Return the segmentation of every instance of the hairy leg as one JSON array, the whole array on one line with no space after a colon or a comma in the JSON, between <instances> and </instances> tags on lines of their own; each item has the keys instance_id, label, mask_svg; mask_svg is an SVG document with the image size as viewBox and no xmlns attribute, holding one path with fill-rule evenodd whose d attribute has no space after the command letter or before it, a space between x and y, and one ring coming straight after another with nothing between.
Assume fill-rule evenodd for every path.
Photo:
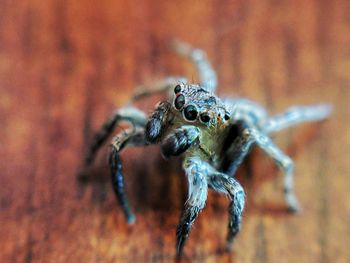
<instances>
[{"instance_id":1,"label":"hairy leg","mask_svg":"<svg viewBox=\"0 0 350 263\"><path fill-rule=\"evenodd\" d=\"M177 256L181 256L185 242L189 235L192 226L200 211L204 208L207 197L207 192L208 188L207 181L207 176L209 165L205 163L198 158L190 158L184 161L184 167L188 180L188 199L182 212L176 234L177 238L176 246Z\"/></svg>"},{"instance_id":2,"label":"hairy leg","mask_svg":"<svg viewBox=\"0 0 350 263\"><path fill-rule=\"evenodd\" d=\"M109 163L111 172L113 189L120 204L121 205L128 223L130 224L134 223L135 219L135 215L130 208L128 200L125 192L124 185L124 179L122 169L122 165L121 160L119 155L120 151L126 147L131 146L142 146L146 144L144 136L144 128L136 128L134 129L129 129L124 132L122 132L113 138L109 160Z\"/></svg>"},{"instance_id":3,"label":"hairy leg","mask_svg":"<svg viewBox=\"0 0 350 263\"><path fill-rule=\"evenodd\" d=\"M299 210L299 205L294 193L294 177L293 172L294 168L293 161L287 156L274 144L270 138L263 133L255 129L251 128L247 128L246 126L242 125L239 134L227 151L227 155L231 157L231 161L228 168L225 172L230 175L234 175L237 169L244 159L249 152L252 145L257 144L267 154L272 158L279 167L283 170L284 174L284 193L286 202L290 211L295 212Z\"/></svg>"},{"instance_id":4,"label":"hairy leg","mask_svg":"<svg viewBox=\"0 0 350 263\"><path fill-rule=\"evenodd\" d=\"M194 48L188 44L183 42L177 41L172 41L172 47L175 51L177 53L191 60L195 65L199 75L200 80L200 84L211 92L215 92L217 85L217 78L216 74L207 58L206 54L203 50Z\"/></svg>"},{"instance_id":5,"label":"hairy leg","mask_svg":"<svg viewBox=\"0 0 350 263\"><path fill-rule=\"evenodd\" d=\"M232 109L232 116L231 120L236 123L236 120L243 120L248 124L252 126L258 125L261 121L265 121L268 117L268 113L266 111L262 106L258 104L253 101L243 98L225 98L224 101L227 106L227 107Z\"/></svg>"},{"instance_id":6,"label":"hairy leg","mask_svg":"<svg viewBox=\"0 0 350 263\"><path fill-rule=\"evenodd\" d=\"M164 92L168 92L169 98L171 94L172 96L174 87L178 84L183 84L187 83L187 82L186 78L180 77L169 77L162 80L157 81L149 85L143 85L136 87L136 90L131 100L133 102L141 99L145 97L153 95Z\"/></svg>"},{"instance_id":7,"label":"hairy leg","mask_svg":"<svg viewBox=\"0 0 350 263\"><path fill-rule=\"evenodd\" d=\"M274 116L268 119L260 125L263 132L268 133L277 132L283 129L305 122L310 122L319 121L325 119L330 115L332 111L332 107L327 104L318 104L320 105L302 106L295 106L288 109L284 112L280 114Z\"/></svg>"},{"instance_id":8,"label":"hairy leg","mask_svg":"<svg viewBox=\"0 0 350 263\"><path fill-rule=\"evenodd\" d=\"M86 155L84 162L85 167L89 166L93 161L95 157L97 152L99 149L107 139L108 137L113 131L118 124L123 121L127 121L136 127L142 127L146 124L147 120L145 113L133 107L126 107L118 110L113 113L110 117L102 126L95 136L95 137Z\"/></svg>"},{"instance_id":9,"label":"hairy leg","mask_svg":"<svg viewBox=\"0 0 350 263\"><path fill-rule=\"evenodd\" d=\"M241 226L242 214L244 209L245 201L245 197L244 190L237 180L223 173L218 173L218 172L211 175L208 181L209 187L218 192L226 194L230 197L231 201L228 209L229 213L228 230L226 248L231 251L234 239L240 230Z\"/></svg>"},{"instance_id":10,"label":"hairy leg","mask_svg":"<svg viewBox=\"0 0 350 263\"><path fill-rule=\"evenodd\" d=\"M195 65L199 75L201 85L210 91L215 92L217 85L217 78L216 74L207 58L206 54L203 50L194 48L188 44L183 42L177 41L173 41L171 45L175 52L191 60ZM184 84L188 83L187 79L183 77L169 77L162 80L160 80L150 85L142 85L136 88L136 91L131 100L131 102L138 100L151 95L168 91L170 97L173 89L177 84Z\"/></svg>"},{"instance_id":11,"label":"hairy leg","mask_svg":"<svg viewBox=\"0 0 350 263\"><path fill-rule=\"evenodd\" d=\"M238 168L250 151L251 147L254 141L251 137L245 135L244 130L249 128L248 124L245 121L239 120L230 127L229 133L227 136L227 140L224 141L223 147L224 157L221 166L221 171L229 175L234 176Z\"/></svg>"},{"instance_id":12,"label":"hairy leg","mask_svg":"<svg viewBox=\"0 0 350 263\"><path fill-rule=\"evenodd\" d=\"M295 195L294 190L294 164L290 157L286 155L274 144L270 138L263 133L255 129L248 128L244 131L245 135L250 138L267 154L272 158L279 167L283 170L284 174L284 194L285 200L288 206L289 211L293 212L297 212L300 208L299 209L299 204Z\"/></svg>"},{"instance_id":13,"label":"hairy leg","mask_svg":"<svg viewBox=\"0 0 350 263\"><path fill-rule=\"evenodd\" d=\"M155 143L159 142L172 119L173 115L172 117L170 110L171 106L170 102L164 101L158 104L153 112L150 117L146 125L145 131L145 135L146 139L149 143L155 144Z\"/></svg>"}]
</instances>

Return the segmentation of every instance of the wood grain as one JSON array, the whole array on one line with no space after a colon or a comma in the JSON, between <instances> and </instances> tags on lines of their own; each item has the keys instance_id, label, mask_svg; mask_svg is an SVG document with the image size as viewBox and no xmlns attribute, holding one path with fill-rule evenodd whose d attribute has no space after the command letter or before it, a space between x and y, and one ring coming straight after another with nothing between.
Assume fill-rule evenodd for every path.
<instances>
[{"instance_id":1,"label":"wood grain","mask_svg":"<svg viewBox=\"0 0 350 263\"><path fill-rule=\"evenodd\" d=\"M162 160L157 147L127 150L123 155L128 192L138 218L134 227L127 226L112 192L106 161L106 148L101 153L91 172L88 184L79 184L75 178L83 155L92 136L112 110L125 104L136 85L153 81L169 75L184 75L197 81L193 66L170 52L166 46L172 38L178 38L206 50L218 73L221 95L250 97L268 107L273 113L281 111L291 104L306 104L324 101L333 103L335 110L331 119L321 124L300 126L277 135L274 140L296 161L296 191L304 210L298 215L286 214L282 196L280 171L258 150L240 170L239 177L247 192L248 203L242 231L235 244L235 252L231 254L220 253L226 235L227 215L227 198L210 192L207 206L197 221L185 249L185 262L350 262L350 198L349 193L350 99L350 2L345 0L221 1L208 0L202 1L89 1L47 0L16 1L2 0L0 4L0 209L0 262L174 262L176 225L182 205L186 199L186 179L181 170L181 160L175 159L171 162ZM153 98L139 104L148 113L159 98Z\"/></svg>"}]
</instances>

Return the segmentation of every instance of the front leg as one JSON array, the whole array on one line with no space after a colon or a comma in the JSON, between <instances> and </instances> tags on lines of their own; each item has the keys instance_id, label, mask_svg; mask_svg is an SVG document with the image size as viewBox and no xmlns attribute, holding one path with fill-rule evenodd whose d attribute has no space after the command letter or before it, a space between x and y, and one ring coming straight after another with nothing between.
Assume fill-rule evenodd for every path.
<instances>
[{"instance_id":1,"label":"front leg","mask_svg":"<svg viewBox=\"0 0 350 263\"><path fill-rule=\"evenodd\" d=\"M202 209L204 208L207 197L208 186L207 179L208 174L212 169L209 165L198 158L188 158L184 163L184 167L188 180L188 199L182 212L176 234L177 235L176 248L177 256L180 257L182 253L185 242L189 235L192 226L197 217Z\"/></svg>"},{"instance_id":2,"label":"front leg","mask_svg":"<svg viewBox=\"0 0 350 263\"><path fill-rule=\"evenodd\" d=\"M227 240L226 247L227 251L232 249L233 242L241 227L242 215L244 209L245 201L245 195L244 190L237 180L223 173L216 172L211 175L208 181L209 187L218 192L228 195L231 200L228 211L229 213L229 218Z\"/></svg>"},{"instance_id":3,"label":"front leg","mask_svg":"<svg viewBox=\"0 0 350 263\"><path fill-rule=\"evenodd\" d=\"M198 137L200 133L200 129L194 126L181 126L183 127L177 129L169 135L163 140L161 148L163 156L166 158L168 158L172 156L177 156L183 153L194 143L198 140Z\"/></svg>"}]
</instances>

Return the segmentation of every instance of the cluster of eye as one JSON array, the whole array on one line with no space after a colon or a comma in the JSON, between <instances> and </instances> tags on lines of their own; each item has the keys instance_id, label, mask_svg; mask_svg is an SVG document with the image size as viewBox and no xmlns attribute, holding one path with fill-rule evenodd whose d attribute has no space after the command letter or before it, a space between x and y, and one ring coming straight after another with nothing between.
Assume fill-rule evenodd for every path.
<instances>
[{"instance_id":1,"label":"cluster of eye","mask_svg":"<svg viewBox=\"0 0 350 263\"><path fill-rule=\"evenodd\" d=\"M184 117L189 121L194 121L197 119L198 115L198 111L196 106L192 104L188 104L185 108L185 96L179 92L181 92L181 87L182 86L178 85L174 88L174 92L176 95L176 99L175 97L174 105L177 110L183 110ZM203 112L199 114L199 118L201 122L205 123L209 123L211 118L207 112ZM225 114L224 119L227 120L229 119L229 115Z\"/></svg>"}]
</instances>

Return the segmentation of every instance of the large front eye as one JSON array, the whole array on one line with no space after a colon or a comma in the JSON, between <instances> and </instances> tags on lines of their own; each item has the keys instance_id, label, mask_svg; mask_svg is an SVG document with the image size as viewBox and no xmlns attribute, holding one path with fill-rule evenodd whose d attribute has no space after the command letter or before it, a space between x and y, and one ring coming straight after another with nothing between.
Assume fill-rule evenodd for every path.
<instances>
[{"instance_id":1,"label":"large front eye","mask_svg":"<svg viewBox=\"0 0 350 263\"><path fill-rule=\"evenodd\" d=\"M195 106L193 105L188 105L184 110L184 115L186 119L190 121L194 121L197 118L198 112Z\"/></svg>"},{"instance_id":2,"label":"large front eye","mask_svg":"<svg viewBox=\"0 0 350 263\"><path fill-rule=\"evenodd\" d=\"M184 95L181 94L177 96L174 103L176 109L179 110L183 108L181 107L183 107L185 103L185 99Z\"/></svg>"}]
</instances>

